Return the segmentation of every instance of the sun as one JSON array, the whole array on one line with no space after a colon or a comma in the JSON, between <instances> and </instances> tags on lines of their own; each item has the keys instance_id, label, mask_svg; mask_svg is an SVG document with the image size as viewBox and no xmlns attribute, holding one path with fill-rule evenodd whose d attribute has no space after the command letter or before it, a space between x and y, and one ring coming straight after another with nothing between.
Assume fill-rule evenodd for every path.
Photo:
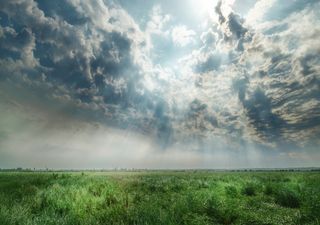
<instances>
[{"instance_id":1,"label":"sun","mask_svg":"<svg viewBox=\"0 0 320 225\"><path fill-rule=\"evenodd\" d=\"M191 1L191 5L193 10L193 14L200 16L206 16L214 14L215 10L215 8L217 5L219 1L220 0L189 0ZM234 3L236 1L234 0L222 0L222 4L224 8L227 8L226 12L227 11L229 11Z\"/></svg>"},{"instance_id":2,"label":"sun","mask_svg":"<svg viewBox=\"0 0 320 225\"><path fill-rule=\"evenodd\" d=\"M191 0L192 6L195 14L202 15L206 15L212 13L217 2L217 0Z\"/></svg>"}]
</instances>

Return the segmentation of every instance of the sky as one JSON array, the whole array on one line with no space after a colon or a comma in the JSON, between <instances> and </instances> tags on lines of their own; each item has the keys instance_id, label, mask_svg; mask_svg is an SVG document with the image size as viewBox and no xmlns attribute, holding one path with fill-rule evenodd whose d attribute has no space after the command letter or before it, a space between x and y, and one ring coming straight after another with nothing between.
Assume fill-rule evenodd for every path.
<instances>
[{"instance_id":1,"label":"sky","mask_svg":"<svg viewBox=\"0 0 320 225\"><path fill-rule=\"evenodd\" d=\"M316 0L146 0L9 0L0 0L0 168L22 167L27 168L82 169L142 168L157 169L206 169L307 167L320 166L320 2Z\"/></svg>"}]
</instances>

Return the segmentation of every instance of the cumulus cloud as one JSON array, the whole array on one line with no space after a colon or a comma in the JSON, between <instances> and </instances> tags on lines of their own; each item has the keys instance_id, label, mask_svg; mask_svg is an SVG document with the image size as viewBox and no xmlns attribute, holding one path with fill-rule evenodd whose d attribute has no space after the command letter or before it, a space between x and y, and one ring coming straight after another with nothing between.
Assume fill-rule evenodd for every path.
<instances>
[{"instance_id":1,"label":"cumulus cloud","mask_svg":"<svg viewBox=\"0 0 320 225\"><path fill-rule=\"evenodd\" d=\"M157 5L152 8L152 10L150 16L151 17L147 24L147 29L146 27L147 32L155 34L164 35L168 35L168 29L166 32L165 28L166 26L170 21L172 19L170 15L166 14L163 13L160 5Z\"/></svg>"},{"instance_id":2,"label":"cumulus cloud","mask_svg":"<svg viewBox=\"0 0 320 225\"><path fill-rule=\"evenodd\" d=\"M272 112L283 122L269 119L268 127L274 127L271 123L276 122L277 131L280 131L279 136L286 140L290 140L294 141L296 134L301 132L300 126L303 126L304 139L314 138L314 135L318 135L317 128L317 116L310 112L317 111L319 106L315 104L317 94L312 90L316 90L318 76L316 71L318 71L317 64L311 62L318 62L318 57L313 53L318 50L310 46L309 38L313 39L313 44L318 41L312 37L316 33L318 33L318 28L313 25L312 21L319 19L313 12L313 8L307 7L298 14L294 14L279 23L287 25L282 30L277 31L272 35L263 35L263 30L256 31L253 41L247 45L247 50L242 57L242 62L250 66L248 70L251 74L251 91L255 88L259 87L264 89L272 107ZM313 109L308 108L302 113L301 108L301 104L306 101L312 101ZM308 62L312 64L313 70L307 72L302 68L306 57ZM310 127L301 125L310 120L314 121L312 126L310 123ZM298 115L299 119L304 117L305 122L293 119ZM248 61L252 58L255 58L252 64ZM274 22L273 26L279 26L278 22ZM302 29L308 30L306 35ZM301 19L303 14L306 20ZM309 132L315 132L311 136ZM304 142L299 138L300 143ZM291 43L294 39L295 44ZM290 134L293 137L289 138Z\"/></svg>"},{"instance_id":3,"label":"cumulus cloud","mask_svg":"<svg viewBox=\"0 0 320 225\"><path fill-rule=\"evenodd\" d=\"M75 100L85 104L93 102L99 106L101 110L109 111L109 106L116 105L117 110L132 106L136 100L134 96L139 96L142 90L140 83L141 79L141 60L137 58L144 53L145 39L143 33L126 12L116 7L107 7L103 1L97 1L91 4L82 1L78 3L74 1L48 4L31 1L5 1L1 3L2 7L1 11L6 14L11 22L11 26L3 25L1 29L2 33L1 48L8 53L2 56L1 62L2 68L1 75L12 80L12 72L17 75L17 82L21 81L22 76L34 85L44 79L53 86L61 85L66 93L56 93L56 95L68 94ZM69 7L68 11L59 10L65 5ZM42 11L50 7L50 11Z\"/></svg>"},{"instance_id":4,"label":"cumulus cloud","mask_svg":"<svg viewBox=\"0 0 320 225\"><path fill-rule=\"evenodd\" d=\"M222 0L216 7L218 18L217 25L208 26L208 31L203 33L203 46L199 51L195 51L187 61L200 81L202 92L211 93L203 84L216 82L221 85L215 91L224 94L237 95L238 103L233 97L229 97L228 104L233 104L233 108L243 113L232 111L216 112L220 117L221 121L226 120L225 115L232 115L236 122L233 128L228 126L227 130L236 132L243 140L251 140L270 146L281 146L293 144L300 146L313 141L319 134L319 127L317 122L319 106L318 91L316 91L318 86L319 60L315 53L319 50L316 48L318 28L314 25L319 18L315 13L315 9L320 5L308 3L304 5L303 10L295 5L292 8L292 15L282 21L265 22L264 26L254 26L231 10L227 14L225 10ZM261 19L277 6L282 7L275 2L269 4L264 10L260 10L263 1L259 1L248 14L249 18L257 17L258 22L258 14ZM207 98L203 101L210 105L211 101L218 100L217 96L214 100ZM222 83L224 83L229 87L224 93ZM313 121L312 125L306 121ZM231 121L227 119L229 126ZM301 10L298 14L296 10ZM305 66L307 61L309 66ZM223 73L226 77L221 77Z\"/></svg>"},{"instance_id":5,"label":"cumulus cloud","mask_svg":"<svg viewBox=\"0 0 320 225\"><path fill-rule=\"evenodd\" d=\"M194 42L195 41L194 38L196 34L193 30L189 30L186 26L182 25L183 26L178 26L173 28L172 33L172 38L174 43L179 46L183 47Z\"/></svg>"}]
</instances>

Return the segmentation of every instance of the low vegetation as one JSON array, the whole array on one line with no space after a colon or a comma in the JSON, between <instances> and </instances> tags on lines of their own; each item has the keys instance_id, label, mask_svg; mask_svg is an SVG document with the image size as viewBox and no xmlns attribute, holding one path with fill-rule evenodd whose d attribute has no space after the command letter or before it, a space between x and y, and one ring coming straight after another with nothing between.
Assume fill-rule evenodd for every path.
<instances>
[{"instance_id":1,"label":"low vegetation","mask_svg":"<svg viewBox=\"0 0 320 225\"><path fill-rule=\"evenodd\" d=\"M61 172L0 172L0 225L44 225L48 224L83 225L99 224L108 225L203 225L207 224L216 225L226 225L230 224L241 225L294 225L298 224L313 225L319 225L320 219L320 172L210 172L202 171L168 172L75 172L71 173Z\"/></svg>"}]
</instances>

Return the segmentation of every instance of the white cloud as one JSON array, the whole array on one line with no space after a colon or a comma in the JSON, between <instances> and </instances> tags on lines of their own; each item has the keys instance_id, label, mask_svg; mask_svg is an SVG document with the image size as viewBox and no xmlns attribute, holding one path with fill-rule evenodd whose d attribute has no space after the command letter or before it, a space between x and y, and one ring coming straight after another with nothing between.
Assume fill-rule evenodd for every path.
<instances>
[{"instance_id":1,"label":"white cloud","mask_svg":"<svg viewBox=\"0 0 320 225\"><path fill-rule=\"evenodd\" d=\"M162 13L162 9L160 5L155 5L152 9L149 22L147 23L146 32L151 34L164 35L168 35L169 30L167 27L168 23L171 21L172 17L170 15Z\"/></svg>"},{"instance_id":2,"label":"white cloud","mask_svg":"<svg viewBox=\"0 0 320 225\"><path fill-rule=\"evenodd\" d=\"M184 47L195 42L195 38L196 34L195 31L192 30L183 25L179 25L181 26L177 26L172 29L172 39L175 45L179 46L180 47Z\"/></svg>"},{"instance_id":3,"label":"white cloud","mask_svg":"<svg viewBox=\"0 0 320 225\"><path fill-rule=\"evenodd\" d=\"M265 13L269 11L271 7L275 4L277 0L269 0L267 1L263 0L259 0L261 1L257 1L253 8L249 11L246 17L246 23L252 26L256 26L258 24L262 21L265 14Z\"/></svg>"}]
</instances>

